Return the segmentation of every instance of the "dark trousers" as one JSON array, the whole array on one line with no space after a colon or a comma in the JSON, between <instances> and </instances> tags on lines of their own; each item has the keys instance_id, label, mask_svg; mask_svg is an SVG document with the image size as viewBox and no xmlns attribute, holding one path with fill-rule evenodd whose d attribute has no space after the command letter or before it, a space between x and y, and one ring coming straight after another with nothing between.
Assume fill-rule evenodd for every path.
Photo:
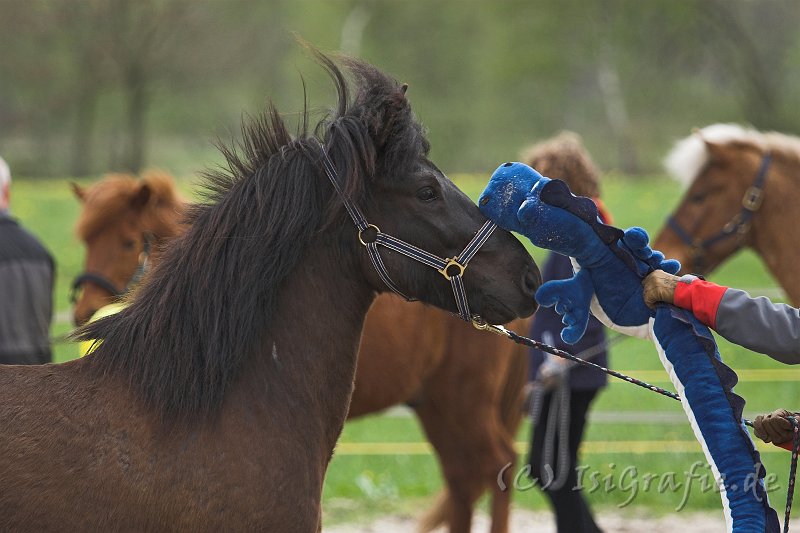
<instances>
[{"instance_id":1,"label":"dark trousers","mask_svg":"<svg viewBox=\"0 0 800 533\"><path fill-rule=\"evenodd\" d=\"M570 391L569 456L569 474L566 481L561 488L554 490L542 489L550 501L555 515L558 533L592 533L601 532L594 520L590 509L581 491L575 489L577 482L577 475L575 469L577 465L577 452L582 439L586 420L586 414L592 401L597 394L598 390ZM532 441L529 462L532 478L542 480L542 460L546 427L551 404L554 394L550 392L544 396L541 415L533 429ZM558 444L556 441L555 458L559 456ZM557 460L554 460L550 468L557 469Z\"/></svg>"}]
</instances>

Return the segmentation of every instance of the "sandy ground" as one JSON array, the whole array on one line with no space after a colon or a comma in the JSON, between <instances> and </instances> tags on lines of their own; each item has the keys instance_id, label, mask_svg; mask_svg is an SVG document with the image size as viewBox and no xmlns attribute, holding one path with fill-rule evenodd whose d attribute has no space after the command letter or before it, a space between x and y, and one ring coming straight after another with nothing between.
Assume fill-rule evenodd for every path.
<instances>
[{"instance_id":1,"label":"sandy ground","mask_svg":"<svg viewBox=\"0 0 800 533\"><path fill-rule=\"evenodd\" d=\"M622 513L600 512L597 517L598 523L606 533L642 533L718 533L726 530L722 513L682 513L652 518L633 512ZM324 533L416 533L416 520L411 517L394 516L380 519L368 524L342 524L323 528ZM550 514L545 512L535 512L517 509L512 512L511 533L555 533L555 528ZM484 533L489 531L489 522L486 515L481 514L476 517L472 531L476 533ZM439 529L436 533L444 533L445 529Z\"/></svg>"}]
</instances>

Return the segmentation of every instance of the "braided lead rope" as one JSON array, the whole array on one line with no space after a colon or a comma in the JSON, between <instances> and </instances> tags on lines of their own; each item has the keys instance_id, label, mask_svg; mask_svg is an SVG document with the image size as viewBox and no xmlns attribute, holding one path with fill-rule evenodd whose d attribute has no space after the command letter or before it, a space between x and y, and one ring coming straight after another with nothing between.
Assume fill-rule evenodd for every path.
<instances>
[{"instance_id":1,"label":"braided lead rope","mask_svg":"<svg viewBox=\"0 0 800 533\"><path fill-rule=\"evenodd\" d=\"M682 401L678 394L608 368L578 357L568 352L518 334L502 326L489 324L479 319L473 319L472 323L475 328L491 332L503 336L516 343L534 348L569 360L578 364L590 367L630 383L634 384L675 400ZM753 427L752 421L743 418L742 420L745 425Z\"/></svg>"},{"instance_id":2,"label":"braided lead rope","mask_svg":"<svg viewBox=\"0 0 800 533\"><path fill-rule=\"evenodd\" d=\"M789 476L787 494L787 498L783 532L788 533L794 492L798 460L798 455L800 452L800 421L795 415L788 418L793 427L793 444L791 452L791 459Z\"/></svg>"}]
</instances>

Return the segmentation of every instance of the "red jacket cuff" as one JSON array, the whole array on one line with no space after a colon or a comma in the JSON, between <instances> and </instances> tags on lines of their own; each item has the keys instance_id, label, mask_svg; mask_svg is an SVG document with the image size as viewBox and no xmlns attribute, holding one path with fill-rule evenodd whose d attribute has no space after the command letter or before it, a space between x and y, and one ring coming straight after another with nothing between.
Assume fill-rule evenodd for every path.
<instances>
[{"instance_id":1,"label":"red jacket cuff","mask_svg":"<svg viewBox=\"0 0 800 533\"><path fill-rule=\"evenodd\" d=\"M692 312L694 316L704 324L715 329L717 312L722 297L727 289L727 287L721 286L699 279L694 279L688 283L682 281L678 283L674 293L674 304L679 307L686 309Z\"/></svg>"},{"instance_id":2,"label":"red jacket cuff","mask_svg":"<svg viewBox=\"0 0 800 533\"><path fill-rule=\"evenodd\" d=\"M794 441L790 440L786 442L781 444L776 444L777 447L783 448L789 451L792 451L793 446L793 442Z\"/></svg>"}]
</instances>

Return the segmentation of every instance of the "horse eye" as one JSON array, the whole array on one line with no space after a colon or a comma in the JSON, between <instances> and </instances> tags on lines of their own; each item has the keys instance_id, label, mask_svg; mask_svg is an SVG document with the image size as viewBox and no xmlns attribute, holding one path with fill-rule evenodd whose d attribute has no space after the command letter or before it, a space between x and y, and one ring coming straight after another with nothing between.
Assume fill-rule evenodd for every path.
<instances>
[{"instance_id":1,"label":"horse eye","mask_svg":"<svg viewBox=\"0 0 800 533\"><path fill-rule=\"evenodd\" d=\"M434 188L429 186L427 186L420 189L416 192L418 199L424 202L429 202L434 200L438 197L436 192Z\"/></svg>"},{"instance_id":2,"label":"horse eye","mask_svg":"<svg viewBox=\"0 0 800 533\"><path fill-rule=\"evenodd\" d=\"M690 195L689 201L693 202L694 203L699 203L705 200L708 194L704 193L698 193L691 196Z\"/></svg>"},{"instance_id":3,"label":"horse eye","mask_svg":"<svg viewBox=\"0 0 800 533\"><path fill-rule=\"evenodd\" d=\"M127 240L123 242L123 247L127 250L132 250L135 248L136 242L137 241L131 240Z\"/></svg>"}]
</instances>

